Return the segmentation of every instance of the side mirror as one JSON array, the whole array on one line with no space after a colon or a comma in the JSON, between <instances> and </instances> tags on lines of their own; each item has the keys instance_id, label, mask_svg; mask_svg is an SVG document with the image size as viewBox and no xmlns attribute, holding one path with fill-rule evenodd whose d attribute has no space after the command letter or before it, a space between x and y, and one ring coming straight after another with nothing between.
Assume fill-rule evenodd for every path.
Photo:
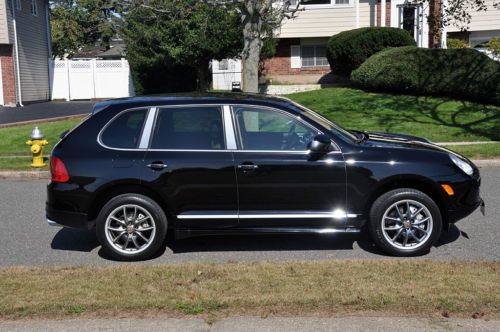
<instances>
[{"instance_id":1,"label":"side mirror","mask_svg":"<svg viewBox=\"0 0 500 332\"><path fill-rule=\"evenodd\" d=\"M312 152L310 153L321 154L327 153L333 150L330 138L326 135L322 134L319 134L313 138L313 140L309 145L309 150Z\"/></svg>"}]
</instances>

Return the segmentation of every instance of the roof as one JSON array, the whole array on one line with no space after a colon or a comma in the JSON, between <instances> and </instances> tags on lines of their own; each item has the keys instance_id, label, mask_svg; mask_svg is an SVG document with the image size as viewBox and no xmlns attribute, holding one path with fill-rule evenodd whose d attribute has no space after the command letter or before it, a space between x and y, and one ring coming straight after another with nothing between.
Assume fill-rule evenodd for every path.
<instances>
[{"instance_id":1,"label":"roof","mask_svg":"<svg viewBox=\"0 0 500 332\"><path fill-rule=\"evenodd\" d=\"M283 97L264 95L260 94L240 93L180 93L178 94L172 94L145 96L115 99L99 102L95 104L93 114L97 113L110 106L117 105L126 105L130 107L183 104L197 104L210 103L231 104L235 103L269 105L286 107L294 104L290 99Z\"/></svg>"}]
</instances>

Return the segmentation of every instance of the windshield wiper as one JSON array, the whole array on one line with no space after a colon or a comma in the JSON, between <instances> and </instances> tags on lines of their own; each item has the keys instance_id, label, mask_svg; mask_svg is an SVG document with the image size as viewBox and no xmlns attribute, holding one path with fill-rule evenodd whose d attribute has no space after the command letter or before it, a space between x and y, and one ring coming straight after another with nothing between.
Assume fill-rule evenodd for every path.
<instances>
[{"instance_id":1,"label":"windshield wiper","mask_svg":"<svg viewBox=\"0 0 500 332\"><path fill-rule=\"evenodd\" d=\"M354 134L357 138L356 143L360 143L365 141L369 139L369 135L365 132L360 131L356 130L350 130L350 132Z\"/></svg>"}]
</instances>

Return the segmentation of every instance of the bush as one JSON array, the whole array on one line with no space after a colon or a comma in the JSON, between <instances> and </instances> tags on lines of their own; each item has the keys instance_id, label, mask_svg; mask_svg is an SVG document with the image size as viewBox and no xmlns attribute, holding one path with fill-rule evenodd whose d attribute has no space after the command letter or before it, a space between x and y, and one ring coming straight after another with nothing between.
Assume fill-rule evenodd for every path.
<instances>
[{"instance_id":1,"label":"bush","mask_svg":"<svg viewBox=\"0 0 500 332\"><path fill-rule=\"evenodd\" d=\"M498 38L492 37L486 44L487 49L496 57L500 57L500 39Z\"/></svg>"},{"instance_id":2,"label":"bush","mask_svg":"<svg viewBox=\"0 0 500 332\"><path fill-rule=\"evenodd\" d=\"M430 49L411 47L389 48L372 56L356 70L351 75L352 81L368 89L429 95L444 96L500 105L500 63L492 60L487 56L473 49Z\"/></svg>"},{"instance_id":3,"label":"bush","mask_svg":"<svg viewBox=\"0 0 500 332\"><path fill-rule=\"evenodd\" d=\"M368 58L374 54L388 47L409 46L415 46L416 44L412 36L406 31L398 28L376 27L369 27L345 31L331 37L327 46L327 56L331 69L336 74L349 77L350 73L357 68Z\"/></svg>"},{"instance_id":4,"label":"bush","mask_svg":"<svg viewBox=\"0 0 500 332\"><path fill-rule=\"evenodd\" d=\"M469 44L466 42L460 39L452 38L447 38L447 47L450 48L469 48Z\"/></svg>"}]
</instances>

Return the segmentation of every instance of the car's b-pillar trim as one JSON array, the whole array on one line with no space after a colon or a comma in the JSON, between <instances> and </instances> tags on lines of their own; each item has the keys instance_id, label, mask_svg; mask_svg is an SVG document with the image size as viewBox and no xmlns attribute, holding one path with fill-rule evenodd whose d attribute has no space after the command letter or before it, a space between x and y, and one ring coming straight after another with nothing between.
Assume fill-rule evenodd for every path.
<instances>
[{"instance_id":1,"label":"car's b-pillar trim","mask_svg":"<svg viewBox=\"0 0 500 332\"><path fill-rule=\"evenodd\" d=\"M231 109L229 105L224 105L223 108L223 114L225 133L226 145L226 149L231 150L236 150L237 148L235 130L233 122L231 113Z\"/></svg>"},{"instance_id":2,"label":"car's b-pillar trim","mask_svg":"<svg viewBox=\"0 0 500 332\"><path fill-rule=\"evenodd\" d=\"M153 107L149 109L145 123L142 134L139 146L139 149L147 149L149 146L150 139L154 123L158 109L157 107Z\"/></svg>"}]
</instances>

